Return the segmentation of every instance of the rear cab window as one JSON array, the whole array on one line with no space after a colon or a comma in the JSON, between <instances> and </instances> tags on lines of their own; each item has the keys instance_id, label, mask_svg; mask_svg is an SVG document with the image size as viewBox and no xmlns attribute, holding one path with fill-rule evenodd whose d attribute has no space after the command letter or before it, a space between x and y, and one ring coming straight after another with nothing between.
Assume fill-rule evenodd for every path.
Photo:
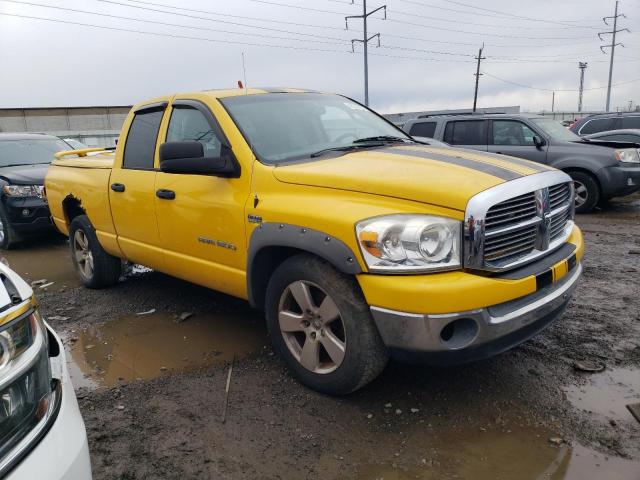
<instances>
[{"instance_id":1,"label":"rear cab window","mask_svg":"<svg viewBox=\"0 0 640 480\"><path fill-rule=\"evenodd\" d=\"M598 118L590 120L587 120L585 124L581 127L579 131L580 135L590 134L597 133L614 129L615 121L614 116L609 118Z\"/></svg>"},{"instance_id":2,"label":"rear cab window","mask_svg":"<svg viewBox=\"0 0 640 480\"><path fill-rule=\"evenodd\" d=\"M413 136L426 137L433 138L436 128L436 122L419 122L413 124L410 128L409 134Z\"/></svg>"},{"instance_id":3,"label":"rear cab window","mask_svg":"<svg viewBox=\"0 0 640 480\"><path fill-rule=\"evenodd\" d=\"M154 157L160 124L163 118L165 106L141 110L136 112L128 133L125 145L122 168L128 169L147 170L154 170Z\"/></svg>"},{"instance_id":4,"label":"rear cab window","mask_svg":"<svg viewBox=\"0 0 640 480\"><path fill-rule=\"evenodd\" d=\"M459 121L451 121L447 123L444 135L444 142L454 145L487 145L487 120L461 120Z\"/></svg>"},{"instance_id":5,"label":"rear cab window","mask_svg":"<svg viewBox=\"0 0 640 480\"><path fill-rule=\"evenodd\" d=\"M640 115L636 116L628 116L622 117L621 122L621 129L640 129Z\"/></svg>"}]
</instances>

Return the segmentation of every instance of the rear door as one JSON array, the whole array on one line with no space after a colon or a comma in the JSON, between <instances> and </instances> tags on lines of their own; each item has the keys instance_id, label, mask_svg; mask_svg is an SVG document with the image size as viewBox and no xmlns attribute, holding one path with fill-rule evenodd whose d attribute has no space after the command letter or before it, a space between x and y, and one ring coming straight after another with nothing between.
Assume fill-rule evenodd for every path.
<instances>
[{"instance_id":1,"label":"rear door","mask_svg":"<svg viewBox=\"0 0 640 480\"><path fill-rule=\"evenodd\" d=\"M120 248L127 260L154 268L161 269L158 263L161 258L160 240L155 212L155 189L157 140L167 103L163 102L145 106L136 110L128 129L122 156L116 161L110 177L109 197L111 210Z\"/></svg>"},{"instance_id":2,"label":"rear door","mask_svg":"<svg viewBox=\"0 0 640 480\"><path fill-rule=\"evenodd\" d=\"M524 123L518 120L502 119L498 120L491 120L488 151L500 154L523 158L541 163L546 163L548 145L538 148L533 141L534 136L541 136Z\"/></svg>"},{"instance_id":3,"label":"rear door","mask_svg":"<svg viewBox=\"0 0 640 480\"><path fill-rule=\"evenodd\" d=\"M446 123L444 134L443 141L457 147L466 148L483 151L487 151L488 129L488 120L482 120L453 120Z\"/></svg>"},{"instance_id":4,"label":"rear door","mask_svg":"<svg viewBox=\"0 0 640 480\"><path fill-rule=\"evenodd\" d=\"M246 296L246 243L244 210L250 187L250 169L241 169L240 178L228 178L209 175L183 174L158 172L154 190L171 192L173 198L156 197L155 201L160 237L164 251L166 273L237 296ZM173 102L166 133L166 142L195 141L202 143L205 157L220 156L222 142L229 144L211 109L202 101L191 99L180 99Z\"/></svg>"}]
</instances>

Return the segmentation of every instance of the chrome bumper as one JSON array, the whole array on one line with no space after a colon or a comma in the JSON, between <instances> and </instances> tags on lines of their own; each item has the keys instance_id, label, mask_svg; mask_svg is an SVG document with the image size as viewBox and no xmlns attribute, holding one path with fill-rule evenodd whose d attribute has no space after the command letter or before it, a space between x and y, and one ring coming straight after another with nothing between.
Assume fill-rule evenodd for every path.
<instances>
[{"instance_id":1,"label":"chrome bumper","mask_svg":"<svg viewBox=\"0 0 640 480\"><path fill-rule=\"evenodd\" d=\"M575 288L582 271L582 264L578 264L559 281L524 297L489 307L470 311L437 315L405 313L371 306L371 311L379 332L384 342L394 356L402 360L412 361L415 354L421 354L422 359L428 363L432 358L437 363L461 363L491 356L514 347L530 338L548 325L562 314Z\"/></svg>"}]
</instances>

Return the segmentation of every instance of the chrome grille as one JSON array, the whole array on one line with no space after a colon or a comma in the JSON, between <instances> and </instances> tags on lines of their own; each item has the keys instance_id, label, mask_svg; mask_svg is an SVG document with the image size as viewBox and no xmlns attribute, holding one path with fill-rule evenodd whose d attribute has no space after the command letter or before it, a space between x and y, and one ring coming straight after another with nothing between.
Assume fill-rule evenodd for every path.
<instances>
[{"instance_id":1,"label":"chrome grille","mask_svg":"<svg viewBox=\"0 0 640 480\"><path fill-rule=\"evenodd\" d=\"M566 242L573 225L573 188L567 174L549 171L509 182L479 194L470 201L467 207L465 230L465 266L469 268L492 271L500 271L512 269L546 255ZM510 196L516 191L516 196Z\"/></svg>"}]
</instances>

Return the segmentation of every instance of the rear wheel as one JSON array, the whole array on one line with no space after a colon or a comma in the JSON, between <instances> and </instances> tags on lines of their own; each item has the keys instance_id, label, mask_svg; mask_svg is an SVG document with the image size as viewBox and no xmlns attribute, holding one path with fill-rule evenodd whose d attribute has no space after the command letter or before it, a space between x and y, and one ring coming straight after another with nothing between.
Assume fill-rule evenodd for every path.
<instances>
[{"instance_id":1,"label":"rear wheel","mask_svg":"<svg viewBox=\"0 0 640 480\"><path fill-rule=\"evenodd\" d=\"M270 279L266 294L266 315L269 332L276 350L284 359L295 377L310 388L329 394L342 395L355 391L374 379L382 371L388 360L388 353L378 333L367 305L354 279L342 274L325 262L315 257L303 254L289 258L278 267Z\"/></svg>"},{"instance_id":2,"label":"rear wheel","mask_svg":"<svg viewBox=\"0 0 640 480\"><path fill-rule=\"evenodd\" d=\"M72 261L83 284L89 288L98 289L113 285L118 282L121 272L121 260L109 254L103 249L98 240L94 228L86 215L80 215L73 219L70 226L70 234L69 238Z\"/></svg>"},{"instance_id":3,"label":"rear wheel","mask_svg":"<svg viewBox=\"0 0 640 480\"><path fill-rule=\"evenodd\" d=\"M576 213L587 213L593 210L600 200L600 189L598 183L592 175L588 173L580 171L572 171L568 172L572 179L573 179L575 191L575 209Z\"/></svg>"}]
</instances>

